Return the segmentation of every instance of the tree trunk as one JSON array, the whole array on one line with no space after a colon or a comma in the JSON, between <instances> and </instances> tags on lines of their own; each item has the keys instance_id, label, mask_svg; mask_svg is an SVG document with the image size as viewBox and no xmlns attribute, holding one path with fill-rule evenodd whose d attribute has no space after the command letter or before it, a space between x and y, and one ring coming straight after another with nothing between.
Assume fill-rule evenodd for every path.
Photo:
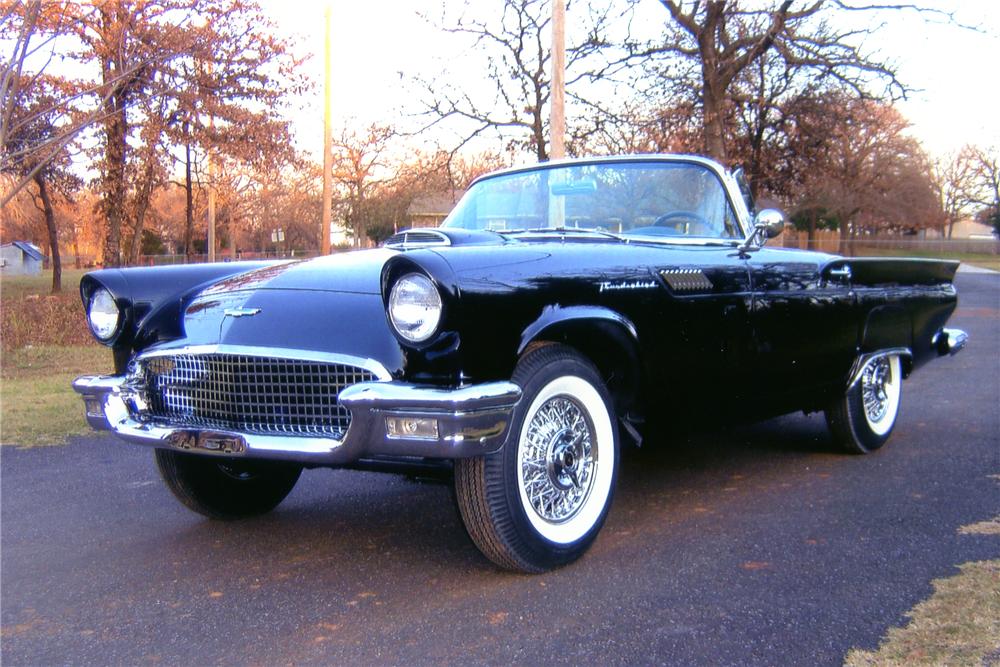
<instances>
[{"instance_id":1,"label":"tree trunk","mask_svg":"<svg viewBox=\"0 0 1000 667\"><path fill-rule=\"evenodd\" d=\"M141 254L142 238L145 216L148 209L153 187L155 164L155 156L150 155L144 170L143 180L138 191L134 208L135 217L132 228L132 237L130 245L128 258L130 264L137 265Z\"/></svg>"},{"instance_id":2,"label":"tree trunk","mask_svg":"<svg viewBox=\"0 0 1000 667\"><path fill-rule=\"evenodd\" d=\"M843 256L851 256L851 251L849 240L849 223L846 219L841 221L839 228L839 236L838 253Z\"/></svg>"},{"instance_id":3,"label":"tree trunk","mask_svg":"<svg viewBox=\"0 0 1000 667\"><path fill-rule=\"evenodd\" d=\"M549 160L549 156L545 139L541 107L540 106L533 111L534 115L532 125L532 131L536 145L536 156L540 162L545 162Z\"/></svg>"},{"instance_id":4,"label":"tree trunk","mask_svg":"<svg viewBox=\"0 0 1000 667\"><path fill-rule=\"evenodd\" d=\"M703 127L705 151L708 156L723 164L727 161L725 142L725 91L718 89L722 86L714 72L710 71L709 63L703 64Z\"/></svg>"},{"instance_id":5,"label":"tree trunk","mask_svg":"<svg viewBox=\"0 0 1000 667\"><path fill-rule=\"evenodd\" d=\"M229 217L228 225L229 231L229 241L230 245L229 249L229 253L231 260L236 261L238 256L237 239L237 225L236 216L231 214Z\"/></svg>"},{"instance_id":6,"label":"tree trunk","mask_svg":"<svg viewBox=\"0 0 1000 667\"><path fill-rule=\"evenodd\" d=\"M43 211L47 229L51 256L52 276L52 294L61 292L61 261L55 217L53 207L48 192L46 182L41 170L35 174L34 179L39 190L39 194L43 205Z\"/></svg>"},{"instance_id":7,"label":"tree trunk","mask_svg":"<svg viewBox=\"0 0 1000 667\"><path fill-rule=\"evenodd\" d=\"M190 139L188 135L189 127L185 121L184 129L185 137L187 137L185 144L185 193L186 197L184 243L184 253L189 262L193 254L193 198L192 183L191 150Z\"/></svg>"},{"instance_id":8,"label":"tree trunk","mask_svg":"<svg viewBox=\"0 0 1000 667\"><path fill-rule=\"evenodd\" d=\"M124 94L120 92L109 97L105 109L109 112L104 122L105 146L105 160L103 180L103 207L107 226L103 254L103 266L108 267L116 267L121 265L121 231L126 189L126 169L125 171L127 125L126 108Z\"/></svg>"}]
</instances>

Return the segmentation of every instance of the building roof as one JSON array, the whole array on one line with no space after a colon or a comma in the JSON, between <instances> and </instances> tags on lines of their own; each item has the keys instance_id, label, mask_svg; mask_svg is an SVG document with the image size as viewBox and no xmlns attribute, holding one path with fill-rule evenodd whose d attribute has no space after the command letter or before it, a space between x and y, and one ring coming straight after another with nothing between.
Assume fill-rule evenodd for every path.
<instances>
[{"instance_id":1,"label":"building roof","mask_svg":"<svg viewBox=\"0 0 1000 667\"><path fill-rule=\"evenodd\" d=\"M4 245L13 246L19 249L28 257L37 261L43 261L45 256L38 247L31 243L26 241L12 241L14 242Z\"/></svg>"}]
</instances>

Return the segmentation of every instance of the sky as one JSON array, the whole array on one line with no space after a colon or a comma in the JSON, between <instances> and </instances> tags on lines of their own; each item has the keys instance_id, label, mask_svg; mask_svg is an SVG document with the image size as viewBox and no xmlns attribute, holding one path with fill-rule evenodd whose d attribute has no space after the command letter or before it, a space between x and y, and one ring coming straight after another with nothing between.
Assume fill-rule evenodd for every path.
<instances>
[{"instance_id":1,"label":"sky","mask_svg":"<svg viewBox=\"0 0 1000 667\"><path fill-rule=\"evenodd\" d=\"M441 1L456 10L462 6L461 0L365 0L261 0L266 13L270 15L282 35L295 35L299 41L298 54L313 54L305 66L317 82L323 81L324 9L331 7L333 18L333 104L335 124L361 128L375 122L395 124L405 111L415 109L414 88L406 85L400 74L430 78L446 67L475 85L482 77L468 65L469 45L442 33L416 14L417 8L440 13ZM946 156L968 143L1000 147L1000 90L995 69L1000 61L1000 3L996 0L929 0L921 4L955 11L959 23L980 28L976 31L926 20L912 12L891 12L885 15L886 25L864 46L876 54L897 62L901 80L918 90L898 105L901 111L913 124L912 131L932 157ZM292 115L298 146L317 157L321 154L323 130L322 87ZM646 0L646 5L639 5L653 23L666 11L656 0Z\"/></svg>"}]
</instances>

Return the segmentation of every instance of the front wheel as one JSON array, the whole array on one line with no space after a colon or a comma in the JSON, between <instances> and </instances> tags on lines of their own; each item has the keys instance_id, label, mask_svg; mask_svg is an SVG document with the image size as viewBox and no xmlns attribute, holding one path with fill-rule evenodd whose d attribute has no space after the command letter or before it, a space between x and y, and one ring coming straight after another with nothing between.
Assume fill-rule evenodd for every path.
<instances>
[{"instance_id":1,"label":"front wheel","mask_svg":"<svg viewBox=\"0 0 1000 667\"><path fill-rule=\"evenodd\" d=\"M160 449L155 449L156 463L164 482L176 498L191 510L213 519L237 519L263 514L273 509L290 493L301 473L301 466L289 463L254 460L225 459Z\"/></svg>"},{"instance_id":2,"label":"front wheel","mask_svg":"<svg viewBox=\"0 0 1000 667\"><path fill-rule=\"evenodd\" d=\"M902 389L902 367L899 355L887 355L873 360L866 365L859 380L840 398L834 401L825 412L827 423L834 440L846 452L858 454L867 454L882 447L888 439L895 425L901 401Z\"/></svg>"},{"instance_id":3,"label":"front wheel","mask_svg":"<svg viewBox=\"0 0 1000 667\"><path fill-rule=\"evenodd\" d=\"M522 387L523 395L512 416L511 435L502 451L489 456L455 461L455 491L460 512L472 541L491 561L506 569L536 574L574 561L588 549L602 527L611 503L618 467L619 445L613 404L598 371L590 362L567 346L550 344L528 353L518 364L512 380Z\"/></svg>"}]
</instances>

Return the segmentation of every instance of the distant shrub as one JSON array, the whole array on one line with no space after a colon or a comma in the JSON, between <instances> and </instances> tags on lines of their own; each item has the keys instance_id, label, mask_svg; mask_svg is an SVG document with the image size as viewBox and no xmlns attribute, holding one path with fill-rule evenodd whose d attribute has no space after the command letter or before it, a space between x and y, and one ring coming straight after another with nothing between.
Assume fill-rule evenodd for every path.
<instances>
[{"instance_id":1,"label":"distant shrub","mask_svg":"<svg viewBox=\"0 0 1000 667\"><path fill-rule=\"evenodd\" d=\"M71 290L66 293L55 295L30 295L11 298L4 297L0 306L0 337L3 349L8 350L23 348L29 345L55 345L66 346L96 344L89 331L78 294Z\"/></svg>"}]
</instances>

